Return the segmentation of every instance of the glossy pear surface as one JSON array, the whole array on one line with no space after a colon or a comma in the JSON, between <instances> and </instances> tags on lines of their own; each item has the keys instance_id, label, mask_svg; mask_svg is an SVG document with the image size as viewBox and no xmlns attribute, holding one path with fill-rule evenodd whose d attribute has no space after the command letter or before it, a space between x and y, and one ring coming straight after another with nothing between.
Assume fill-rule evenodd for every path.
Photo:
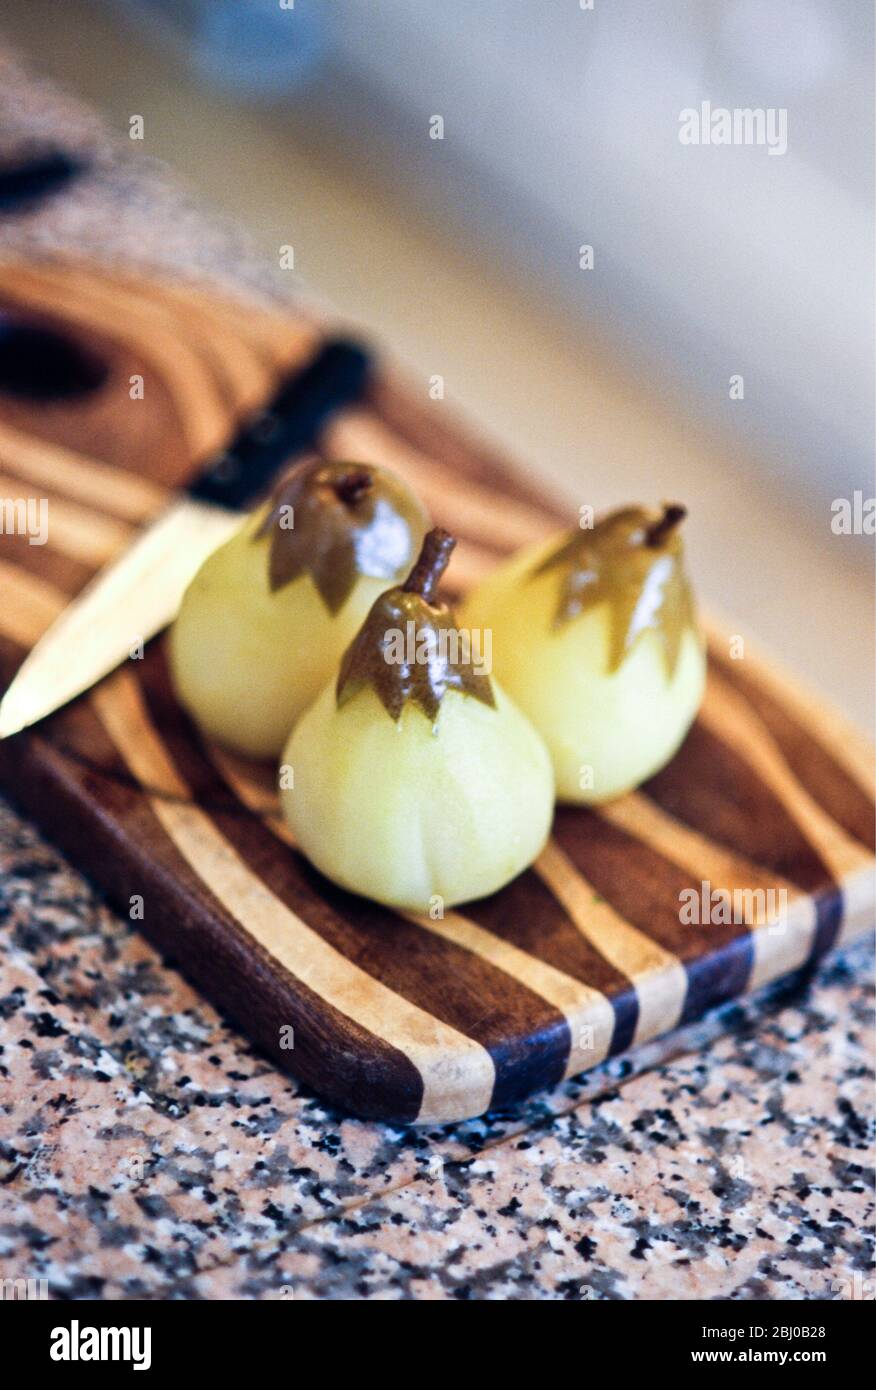
<instances>
[{"instance_id":1,"label":"glossy pear surface","mask_svg":"<svg viewBox=\"0 0 876 1390\"><path fill-rule=\"evenodd\" d=\"M568 561L580 543L577 536L558 538L524 549L496 570L466 601L459 616L462 623L492 630L494 668L500 681L541 733L551 753L560 801L595 804L630 791L665 765L675 753L696 716L705 686L705 657L676 537L652 548L637 544L632 533L629 556L621 545L604 570ZM632 525L639 509L628 509L622 515ZM653 515L641 512L642 526L655 524Z\"/></svg>"},{"instance_id":2,"label":"glossy pear surface","mask_svg":"<svg viewBox=\"0 0 876 1390\"><path fill-rule=\"evenodd\" d=\"M373 487L340 499L333 493L337 478L358 465L321 464L322 473L292 480L294 492L278 490L274 498L245 521L238 533L209 557L188 588L170 635L171 669L179 698L207 736L254 758L277 758L296 720L332 674L376 597L409 570L429 521L408 487L383 470L365 466ZM288 532L283 527L283 496L290 496L295 518Z\"/></svg>"},{"instance_id":3,"label":"glossy pear surface","mask_svg":"<svg viewBox=\"0 0 876 1390\"><path fill-rule=\"evenodd\" d=\"M282 793L284 812L300 846L317 868L343 887L387 905L421 913L488 895L505 885L538 856L548 836L553 812L553 777L547 748L532 726L494 680L494 708L451 689L444 694L435 726L416 704L407 703L394 721L373 689L366 686L339 709L333 681L298 723L282 757L294 775L294 786Z\"/></svg>"}]
</instances>

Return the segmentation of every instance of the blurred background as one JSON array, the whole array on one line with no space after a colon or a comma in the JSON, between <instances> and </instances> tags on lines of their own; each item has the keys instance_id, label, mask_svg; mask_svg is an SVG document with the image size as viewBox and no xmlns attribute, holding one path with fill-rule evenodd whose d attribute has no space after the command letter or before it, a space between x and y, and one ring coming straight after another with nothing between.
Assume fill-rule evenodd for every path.
<instances>
[{"instance_id":1,"label":"blurred background","mask_svg":"<svg viewBox=\"0 0 876 1390\"><path fill-rule=\"evenodd\" d=\"M832 502L874 495L873 7L864 0L591 0L314 0L0 0L0 30L41 70L93 104L123 139L133 113L144 116L143 153L167 160L206 203L247 226L259 254L288 288L278 248L294 245L294 281L342 318L377 337L425 392L434 373L444 376L448 407L465 413L572 506L677 497L689 504L692 564L704 602L766 645L862 723L872 724L874 649L872 537L834 533ZM773 155L765 145L685 145L679 141L679 115L704 103L787 111L787 152Z\"/></svg>"}]
</instances>

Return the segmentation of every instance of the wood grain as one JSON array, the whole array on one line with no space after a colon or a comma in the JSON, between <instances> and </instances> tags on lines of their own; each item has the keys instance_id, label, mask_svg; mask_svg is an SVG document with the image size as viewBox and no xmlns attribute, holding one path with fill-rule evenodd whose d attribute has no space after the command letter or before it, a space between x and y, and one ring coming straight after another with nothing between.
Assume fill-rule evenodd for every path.
<instances>
[{"instance_id":1,"label":"wood grain","mask_svg":"<svg viewBox=\"0 0 876 1390\"><path fill-rule=\"evenodd\" d=\"M361 1115L404 1123L444 1122L477 1114L552 1084L787 971L811 966L827 949L873 926L873 758L862 739L756 652L734 661L726 630L710 623L711 676L701 716L673 763L639 791L598 812L562 809L540 862L500 893L437 919L395 914L333 887L300 857L279 812L273 771L203 742L173 699L162 641L66 710L0 747L0 774L6 788L101 885L123 913L138 894L146 906L140 928L281 1065L342 1107ZM0 677L5 682L58 611L195 467L317 342L320 329L310 321L215 297L201 287L56 262L0 265L0 303L68 332L107 362L106 383L82 399L37 404L0 393L0 497L49 499L48 544L0 534ZM364 406L336 417L322 439L323 452L383 461L406 477L460 541L452 568L457 591L484 574L501 555L565 523L508 464L448 420L443 403L415 403L392 379L381 377ZM681 895L704 884L729 911L740 898L746 911L734 920L682 921ZM131 399L128 378L139 371L146 381L144 399Z\"/></svg>"}]
</instances>

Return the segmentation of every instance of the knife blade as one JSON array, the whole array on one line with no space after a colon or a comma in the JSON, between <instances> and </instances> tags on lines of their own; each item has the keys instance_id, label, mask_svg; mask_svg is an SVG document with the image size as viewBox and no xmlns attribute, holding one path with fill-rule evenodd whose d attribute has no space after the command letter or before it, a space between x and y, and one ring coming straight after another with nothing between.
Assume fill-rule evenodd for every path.
<instances>
[{"instance_id":1,"label":"knife blade","mask_svg":"<svg viewBox=\"0 0 876 1390\"><path fill-rule=\"evenodd\" d=\"M264 491L281 465L314 445L323 426L338 408L361 397L369 380L370 362L367 352L353 341L330 340L303 369L284 380L268 406L246 422L228 448L210 460L176 501L115 561L110 562L63 611L26 658L0 702L0 740L12 736L68 703L141 649L142 645L174 619L185 590L206 557L238 528L244 508Z\"/></svg>"}]
</instances>

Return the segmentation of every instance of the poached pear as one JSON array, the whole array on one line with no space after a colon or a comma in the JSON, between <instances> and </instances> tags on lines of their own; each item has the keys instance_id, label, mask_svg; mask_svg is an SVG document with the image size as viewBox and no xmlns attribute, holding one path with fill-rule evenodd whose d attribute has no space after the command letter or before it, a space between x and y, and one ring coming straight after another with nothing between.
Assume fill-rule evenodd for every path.
<instances>
[{"instance_id":1,"label":"poached pear","mask_svg":"<svg viewBox=\"0 0 876 1390\"><path fill-rule=\"evenodd\" d=\"M679 526L687 512L673 504L656 513L634 506L608 514L594 525L524 549L497 569L469 597L462 609L462 621L492 630L494 668L506 689L544 737L553 759L558 798L569 803L599 803L627 792L658 771L675 753L696 715L704 691L705 649L698 631L692 592L685 572Z\"/></svg>"},{"instance_id":2,"label":"poached pear","mask_svg":"<svg viewBox=\"0 0 876 1390\"><path fill-rule=\"evenodd\" d=\"M378 466L313 459L296 464L280 481L271 499L248 518L237 533L208 557L187 589L170 637L171 668L178 697L207 736L255 758L277 758L296 719L328 679L377 596L409 571L430 522L408 485Z\"/></svg>"},{"instance_id":3,"label":"poached pear","mask_svg":"<svg viewBox=\"0 0 876 1390\"><path fill-rule=\"evenodd\" d=\"M378 598L345 655L337 678L327 683L293 730L282 760L291 768L293 785L282 791L283 810L299 845L318 869L343 887L391 906L427 914L496 891L533 861L544 846L551 824L554 790L550 759L541 737L496 681L472 659L472 639L457 628L453 612L434 595L455 541L437 528L427 535L420 558L403 586L393 588Z\"/></svg>"}]
</instances>

